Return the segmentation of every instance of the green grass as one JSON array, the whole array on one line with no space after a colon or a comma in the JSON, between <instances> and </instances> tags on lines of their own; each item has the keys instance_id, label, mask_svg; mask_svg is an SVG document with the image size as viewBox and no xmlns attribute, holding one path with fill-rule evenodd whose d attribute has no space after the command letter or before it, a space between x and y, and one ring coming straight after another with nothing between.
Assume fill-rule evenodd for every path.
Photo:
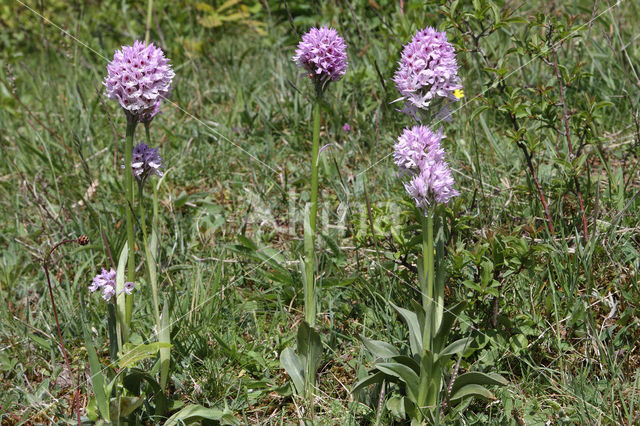
<instances>
[{"instance_id":1,"label":"green grass","mask_svg":"<svg viewBox=\"0 0 640 426\"><path fill-rule=\"evenodd\" d=\"M640 7L629 1L600 3L592 25L558 51L560 64L569 69L582 62L584 73L567 87L567 103L573 116L587 109L591 100L612 102L594 122L580 175L591 239L583 244L579 211L553 130L523 119L535 151L535 166L549 202L557 235L550 237L522 151L508 139L511 123L494 107L474 116L474 111L497 94L484 63L461 32L448 25L449 38L456 43L466 97L446 130L445 146L461 195L446 209L448 293L446 304L467 300L456 334L475 336L478 350L461 360L461 370L499 371L511 384L495 391L496 401L475 400L459 416L465 423L570 423L637 424L640 382L637 372L639 229L638 167L640 132L637 128L640 50L634 39ZM281 351L294 343L295 329L302 319L303 295L297 266L303 253L302 206L309 200L311 87L291 60L297 40L281 2L271 1L254 18L266 24L263 36L235 22L214 30L201 27L194 3L157 1L151 37L165 49L177 74L172 102L152 124L152 136L168 167L159 189L161 234L159 283L173 320L169 393L173 399L230 409L246 424L298 423L304 404L292 396L278 358ZM102 230L115 257L126 240L121 164L126 120L116 104L104 97L101 82L114 49L144 35L145 7L116 2L28 4L74 36L69 38L16 1L0 6L0 23L10 29L0 36L0 146L0 242L0 293L4 307L0 312L0 412L3 425L72 422L70 381L63 365L41 262L49 248L64 238L87 234L92 242L84 248L66 246L56 252L51 266L65 340L85 403L91 392L81 321L87 321L104 366L109 365L105 303L85 290L96 271L110 262L101 235ZM320 136L327 167L321 167L320 263L323 279L319 326L325 348L314 420L316 424L374 424L379 394L374 389L355 403L349 389L372 363L360 335L406 346L406 328L388 302L407 307L417 297L416 248L409 243L420 232L390 155L395 138L410 121L395 110L398 94L391 80L402 46L418 27L443 21L438 3L423 7L411 1L402 17L397 2L379 1L379 9L364 1L288 2L299 35L315 23L332 23L349 44L350 69L344 79L330 88ZM541 61L526 53L508 57L505 66L518 71L505 79L509 86L549 87L551 99L557 99L555 73ZM514 14L529 20L537 12L574 15L577 24L592 18L592 2L525 2ZM133 329L139 339L147 339L154 324L151 296L143 278L136 295ZM525 23L514 23L481 40L491 61L507 56L514 35L523 36ZM529 96L538 106L545 99L533 89ZM392 415L384 409L380 424L393 423Z\"/></svg>"}]
</instances>

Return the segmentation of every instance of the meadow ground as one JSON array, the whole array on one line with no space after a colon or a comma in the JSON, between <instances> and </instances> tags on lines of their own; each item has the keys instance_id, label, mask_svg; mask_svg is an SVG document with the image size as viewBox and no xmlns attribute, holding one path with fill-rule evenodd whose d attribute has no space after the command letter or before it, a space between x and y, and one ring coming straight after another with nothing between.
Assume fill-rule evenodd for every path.
<instances>
[{"instance_id":1,"label":"meadow ground","mask_svg":"<svg viewBox=\"0 0 640 426\"><path fill-rule=\"evenodd\" d=\"M391 102L400 97L392 80L402 47L416 30L430 24L446 32L456 49L465 96L456 105L452 121L440 123L447 136L444 143L460 195L444 209L446 258L439 267L447 274L446 305L467 301L454 334L473 337L473 345L459 360L459 370L499 371L510 384L492 389L495 399L475 399L448 419L465 424L638 424L640 389L638 323L640 102L640 7L636 1L337 1L242 1L220 10L222 2L154 1L150 38L163 48L176 73L173 92L151 127L151 137L165 161L165 177L151 181L158 186L159 286L171 315L171 363L168 396L175 401L229 409L241 423L388 424L402 421L393 404L378 404L379 388L352 396L352 385L366 374L374 359L362 344L362 335L407 348L407 328L389 302L405 307L417 298L418 229L413 202L405 192L391 156L394 140L412 121ZM0 416L2 424L73 423L71 378L64 368L42 263L47 250L61 240L87 234L90 245L60 247L50 262L62 330L83 408L93 396L82 326L87 325L102 364L108 370L107 310L102 299L86 290L92 278L126 243L122 162L126 120L117 104L104 97L103 80L114 50L145 36L146 2L5 0L0 6L0 248ZM321 153L318 256L321 285L318 325L324 347L314 413L306 412L279 363L280 352L295 342L295 329L303 319L303 295L299 265L303 255L303 215L309 196L312 103L310 83L291 60L300 35L316 24L333 25L348 43L349 70L328 92L321 124ZM136 247L140 264L131 340L141 342L153 336L154 321L149 287L145 285L142 247ZM134 421L161 422L141 409ZM402 394L402 389L388 385L383 399ZM146 369L155 362L152 357L139 362ZM541 191L548 206L547 216L541 203Z\"/></svg>"}]
</instances>

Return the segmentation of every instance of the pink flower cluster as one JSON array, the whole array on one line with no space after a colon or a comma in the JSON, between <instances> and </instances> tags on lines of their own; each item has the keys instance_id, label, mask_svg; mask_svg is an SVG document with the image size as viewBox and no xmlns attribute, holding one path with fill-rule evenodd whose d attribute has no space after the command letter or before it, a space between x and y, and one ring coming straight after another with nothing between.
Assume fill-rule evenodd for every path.
<instances>
[{"instance_id":1,"label":"pink flower cluster","mask_svg":"<svg viewBox=\"0 0 640 426\"><path fill-rule=\"evenodd\" d=\"M459 99L452 93L456 90L462 88L457 72L458 67L453 46L447 40L446 33L437 31L431 27L426 27L425 29L417 31L410 42L404 47L399 65L393 80L402 96L400 99L407 101L406 108L407 112L414 114L416 110L424 110L430 106L431 102L439 97L454 101Z\"/></svg>"},{"instance_id":2,"label":"pink flower cluster","mask_svg":"<svg viewBox=\"0 0 640 426\"><path fill-rule=\"evenodd\" d=\"M131 165L133 174L140 182L144 183L148 177L154 174L162 178L163 173L160 169L162 168L162 159L157 148L152 148L143 142L133 148L132 155L132 161Z\"/></svg>"},{"instance_id":3,"label":"pink flower cluster","mask_svg":"<svg viewBox=\"0 0 640 426\"><path fill-rule=\"evenodd\" d=\"M102 291L102 296L104 300L109 301L112 297L116 295L116 271L112 268L108 271L103 268L101 273L94 277L92 283L89 287L89 291L94 292L100 290ZM134 283L130 282L126 282L120 294L121 293L131 294L134 288Z\"/></svg>"},{"instance_id":4,"label":"pink flower cluster","mask_svg":"<svg viewBox=\"0 0 640 426\"><path fill-rule=\"evenodd\" d=\"M314 80L318 83L323 84L328 81L338 81L346 72L348 63L347 60L346 45L343 38L339 36L335 29L324 26L320 28L313 28L308 32L304 34L292 59L301 67L308 71Z\"/></svg>"},{"instance_id":5,"label":"pink flower cluster","mask_svg":"<svg viewBox=\"0 0 640 426\"><path fill-rule=\"evenodd\" d=\"M406 128L394 146L394 161L403 175L407 172L419 172L421 164L429 159L432 161L443 161L445 154L440 142L444 137L442 131L434 132L427 126L415 126L410 129Z\"/></svg>"},{"instance_id":6,"label":"pink flower cluster","mask_svg":"<svg viewBox=\"0 0 640 426\"><path fill-rule=\"evenodd\" d=\"M149 122L158 113L161 100L169 94L171 83L175 74L162 50L151 44L147 45L143 42L135 41L134 46L122 46L122 50L117 50L112 61L107 66L108 74L103 83L106 88L106 94L111 99L116 99L125 111L139 120Z\"/></svg>"},{"instance_id":7,"label":"pink flower cluster","mask_svg":"<svg viewBox=\"0 0 640 426\"><path fill-rule=\"evenodd\" d=\"M444 151L441 146L441 141L444 136L441 131L433 132L429 127L420 125L405 129L394 146L394 161L399 168L401 175L409 174L410 180L405 184L405 188L411 197L413 197L417 207L421 208L427 215L431 206L437 204L446 203L460 193L452 187L455 183L448 164L445 160Z\"/></svg>"}]
</instances>

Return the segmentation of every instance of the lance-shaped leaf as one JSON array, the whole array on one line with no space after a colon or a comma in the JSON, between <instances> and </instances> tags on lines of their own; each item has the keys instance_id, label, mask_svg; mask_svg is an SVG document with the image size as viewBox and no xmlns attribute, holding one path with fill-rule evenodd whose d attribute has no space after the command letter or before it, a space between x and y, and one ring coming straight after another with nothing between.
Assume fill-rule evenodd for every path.
<instances>
[{"instance_id":1,"label":"lance-shaped leaf","mask_svg":"<svg viewBox=\"0 0 640 426\"><path fill-rule=\"evenodd\" d=\"M170 348L171 344L156 342L149 344L143 344L135 346L128 344L125 346L119 356L118 364L120 368L126 368L139 361L150 357L156 354L161 348Z\"/></svg>"},{"instance_id":2,"label":"lance-shaped leaf","mask_svg":"<svg viewBox=\"0 0 640 426\"><path fill-rule=\"evenodd\" d=\"M128 325L126 321L127 313L126 295L123 291L125 280L125 270L127 265L128 255L128 249L127 242L125 242L121 251L116 272L116 313L117 321L121 328L117 331L120 333L120 342L127 342L129 332Z\"/></svg>"},{"instance_id":3,"label":"lance-shaped leaf","mask_svg":"<svg viewBox=\"0 0 640 426\"><path fill-rule=\"evenodd\" d=\"M410 368L414 370L418 376L420 373L420 367L418 363L415 359L412 358L405 355L397 355L392 358L392 361L395 362L405 365Z\"/></svg>"},{"instance_id":4,"label":"lance-shaped leaf","mask_svg":"<svg viewBox=\"0 0 640 426\"><path fill-rule=\"evenodd\" d=\"M377 363L376 368L382 372L398 378L405 383L407 391L407 395L416 402L418 395L419 378L413 369L403 364L390 362L388 363Z\"/></svg>"},{"instance_id":5,"label":"lance-shaped leaf","mask_svg":"<svg viewBox=\"0 0 640 426\"><path fill-rule=\"evenodd\" d=\"M446 347L438 354L440 357L449 356L462 353L466 348L468 348L473 339L472 337L467 337L458 340L450 344Z\"/></svg>"},{"instance_id":6,"label":"lance-shaped leaf","mask_svg":"<svg viewBox=\"0 0 640 426\"><path fill-rule=\"evenodd\" d=\"M456 393L458 390L467 385L473 384L480 385L507 385L508 381L504 377L499 374L495 373L469 372L458 376L454 382L451 391L452 395Z\"/></svg>"},{"instance_id":7,"label":"lance-shaped leaf","mask_svg":"<svg viewBox=\"0 0 640 426\"><path fill-rule=\"evenodd\" d=\"M434 339L434 351L439 352L442 347L446 342L452 327L455 321L459 316L462 311L467 304L464 302L460 302L449 309L449 308L444 311L442 321Z\"/></svg>"},{"instance_id":8,"label":"lance-shaped leaf","mask_svg":"<svg viewBox=\"0 0 640 426\"><path fill-rule=\"evenodd\" d=\"M307 380L314 376L322 360L322 345L320 335L304 321L299 325L297 336L297 348L300 359L306 368L306 374Z\"/></svg>"},{"instance_id":9,"label":"lance-shaped leaf","mask_svg":"<svg viewBox=\"0 0 640 426\"><path fill-rule=\"evenodd\" d=\"M364 345L374 356L378 358L387 359L400 355L400 352L392 345L386 342L381 341L377 340L370 340L363 336L362 339Z\"/></svg>"},{"instance_id":10,"label":"lance-shaped leaf","mask_svg":"<svg viewBox=\"0 0 640 426\"><path fill-rule=\"evenodd\" d=\"M465 398L472 397L479 397L491 400L495 399L494 395L490 391L484 387L480 385L476 384L469 384L464 386L463 386L454 393L452 395L450 399L451 403L455 403Z\"/></svg>"},{"instance_id":11,"label":"lance-shaped leaf","mask_svg":"<svg viewBox=\"0 0 640 426\"><path fill-rule=\"evenodd\" d=\"M294 385L296 392L300 395L304 394L305 375L303 365L299 357L292 348L285 348L280 355L280 365L289 375Z\"/></svg>"},{"instance_id":12,"label":"lance-shaped leaf","mask_svg":"<svg viewBox=\"0 0 640 426\"><path fill-rule=\"evenodd\" d=\"M351 392L354 393L366 387L375 383L380 383L388 377L386 374L378 370L376 373L366 377L357 382L354 386Z\"/></svg>"},{"instance_id":13,"label":"lance-shaped leaf","mask_svg":"<svg viewBox=\"0 0 640 426\"><path fill-rule=\"evenodd\" d=\"M238 419L234 417L231 411L227 407L223 410L211 408L206 408L199 405L192 404L185 407L181 410L170 417L165 424L165 426L186 425L184 424L200 423L204 420L218 421L222 424L229 425L238 425L242 424Z\"/></svg>"},{"instance_id":14,"label":"lance-shaped leaf","mask_svg":"<svg viewBox=\"0 0 640 426\"><path fill-rule=\"evenodd\" d=\"M391 304L394 308L405 320L407 324L409 329L409 333L411 350L413 355L420 355L422 351L422 331L420 328L418 319L415 313L405 309L399 307L392 303Z\"/></svg>"},{"instance_id":15,"label":"lance-shaped leaf","mask_svg":"<svg viewBox=\"0 0 640 426\"><path fill-rule=\"evenodd\" d=\"M161 327L158 334L159 342L165 344L169 345L167 348L160 348L160 384L162 389L166 388L170 364L170 322L168 307L168 302L165 302L161 317Z\"/></svg>"}]
</instances>

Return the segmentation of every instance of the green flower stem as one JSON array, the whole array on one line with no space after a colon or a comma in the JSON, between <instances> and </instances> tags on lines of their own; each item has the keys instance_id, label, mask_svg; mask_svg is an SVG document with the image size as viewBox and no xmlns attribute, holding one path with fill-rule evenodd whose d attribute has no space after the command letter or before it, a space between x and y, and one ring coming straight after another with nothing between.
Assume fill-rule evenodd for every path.
<instances>
[{"instance_id":1,"label":"green flower stem","mask_svg":"<svg viewBox=\"0 0 640 426\"><path fill-rule=\"evenodd\" d=\"M315 101L314 108L312 159L311 194L311 200L309 221L311 236L311 247L305 252L305 271L306 281L305 304L305 319L311 328L315 327L316 305L315 282L315 252L317 204L318 192L318 166L319 144L320 118L320 97L318 96Z\"/></svg>"},{"instance_id":2,"label":"green flower stem","mask_svg":"<svg viewBox=\"0 0 640 426\"><path fill-rule=\"evenodd\" d=\"M148 0L148 4L146 20L145 42L147 44L149 43L150 33L150 29L152 21L152 17L153 5L154 1L152 0Z\"/></svg>"},{"instance_id":3,"label":"green flower stem","mask_svg":"<svg viewBox=\"0 0 640 426\"><path fill-rule=\"evenodd\" d=\"M435 406L434 398L438 392L434 391L434 381L432 376L433 368L433 352L432 341L434 333L433 327L434 315L433 303L434 283L434 250L433 231L434 211L429 209L427 218L422 217L422 227L423 271L420 286L425 317L423 335L423 348L422 357L423 361L421 370L418 399L418 407Z\"/></svg>"},{"instance_id":4,"label":"green flower stem","mask_svg":"<svg viewBox=\"0 0 640 426\"><path fill-rule=\"evenodd\" d=\"M125 171L126 213L127 237L128 250L127 281L131 282L135 282L135 250L133 209L134 207L134 199L133 176L131 168L134 135L137 124L137 118L128 115L127 120L125 155ZM123 327L123 344L128 340L128 331L131 320L131 316L133 307L133 294L126 296L125 323Z\"/></svg>"},{"instance_id":5,"label":"green flower stem","mask_svg":"<svg viewBox=\"0 0 640 426\"><path fill-rule=\"evenodd\" d=\"M421 278L421 283L422 301L425 314L425 327L423 335L423 348L426 350L432 350L431 341L433 334L433 318L434 284L434 274L435 270L434 263L433 219L433 213L431 210L428 217L422 219L422 224L423 230L422 234L423 264L423 274Z\"/></svg>"}]
</instances>

